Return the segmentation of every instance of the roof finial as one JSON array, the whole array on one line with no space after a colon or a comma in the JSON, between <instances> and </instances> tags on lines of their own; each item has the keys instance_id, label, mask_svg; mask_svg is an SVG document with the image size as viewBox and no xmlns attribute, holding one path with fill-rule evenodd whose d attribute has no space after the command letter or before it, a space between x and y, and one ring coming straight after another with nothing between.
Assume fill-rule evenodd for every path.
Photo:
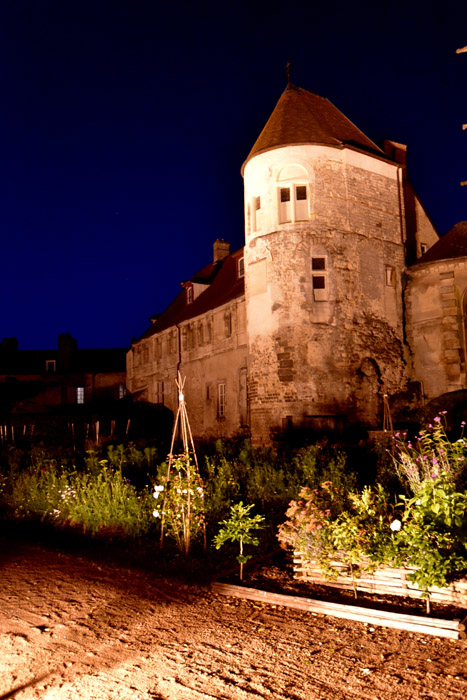
<instances>
[{"instance_id":1,"label":"roof finial","mask_svg":"<svg viewBox=\"0 0 467 700\"><path fill-rule=\"evenodd\" d=\"M285 76L287 80L287 84L290 84L290 68L291 64L289 60L286 64L286 69Z\"/></svg>"}]
</instances>

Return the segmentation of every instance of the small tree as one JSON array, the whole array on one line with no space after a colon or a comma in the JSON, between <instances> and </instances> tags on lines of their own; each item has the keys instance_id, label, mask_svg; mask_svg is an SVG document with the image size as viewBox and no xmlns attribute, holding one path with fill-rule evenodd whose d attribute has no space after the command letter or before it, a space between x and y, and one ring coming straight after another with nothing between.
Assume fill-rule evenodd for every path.
<instances>
[{"instance_id":1,"label":"small tree","mask_svg":"<svg viewBox=\"0 0 467 700\"><path fill-rule=\"evenodd\" d=\"M251 534L252 530L262 529L265 518L261 515L249 516L250 512L254 505L245 506L241 501L237 504L232 506L230 512L230 518L220 522L221 528L218 534L214 537L213 542L217 550L228 541L239 542L239 554L236 558L240 565L239 579L243 580L243 566L252 556L243 554L243 544L249 544L255 546L259 545L259 539Z\"/></svg>"}]
</instances>

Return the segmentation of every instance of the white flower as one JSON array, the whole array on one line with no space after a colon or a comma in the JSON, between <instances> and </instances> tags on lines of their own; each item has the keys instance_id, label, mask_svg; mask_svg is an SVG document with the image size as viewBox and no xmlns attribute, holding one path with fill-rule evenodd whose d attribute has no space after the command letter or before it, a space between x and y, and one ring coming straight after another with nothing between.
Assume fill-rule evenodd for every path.
<instances>
[{"instance_id":1,"label":"white flower","mask_svg":"<svg viewBox=\"0 0 467 700\"><path fill-rule=\"evenodd\" d=\"M153 497L156 499L158 499L159 495L159 492L154 492Z\"/></svg>"},{"instance_id":2,"label":"white flower","mask_svg":"<svg viewBox=\"0 0 467 700\"><path fill-rule=\"evenodd\" d=\"M416 504L416 505L420 505L421 504L421 500L419 499L417 499Z\"/></svg>"},{"instance_id":3,"label":"white flower","mask_svg":"<svg viewBox=\"0 0 467 700\"><path fill-rule=\"evenodd\" d=\"M390 529L394 532L400 531L401 527L402 524L400 520L396 519L390 524Z\"/></svg>"},{"instance_id":4,"label":"white flower","mask_svg":"<svg viewBox=\"0 0 467 700\"><path fill-rule=\"evenodd\" d=\"M154 510L153 513L153 517L158 518L160 517L160 512L156 510Z\"/></svg>"}]
</instances>

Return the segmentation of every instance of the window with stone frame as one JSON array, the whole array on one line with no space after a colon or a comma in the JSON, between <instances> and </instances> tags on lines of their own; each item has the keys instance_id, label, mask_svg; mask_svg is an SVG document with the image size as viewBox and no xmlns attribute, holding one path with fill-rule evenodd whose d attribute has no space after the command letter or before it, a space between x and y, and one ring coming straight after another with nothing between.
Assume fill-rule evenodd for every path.
<instances>
[{"instance_id":1,"label":"window with stone frame","mask_svg":"<svg viewBox=\"0 0 467 700\"><path fill-rule=\"evenodd\" d=\"M311 271L313 295L314 301L328 301L328 283L327 260L326 256L313 256L311 259Z\"/></svg>"},{"instance_id":2,"label":"window with stone frame","mask_svg":"<svg viewBox=\"0 0 467 700\"><path fill-rule=\"evenodd\" d=\"M237 277L239 278L243 278L245 273L244 270L244 257L242 257L238 259L237 264Z\"/></svg>"},{"instance_id":3,"label":"window with stone frame","mask_svg":"<svg viewBox=\"0 0 467 700\"><path fill-rule=\"evenodd\" d=\"M164 382L161 380L157 380L156 379L154 388L155 390L154 395L155 393L154 399L155 397L155 403L159 405L163 405L164 403Z\"/></svg>"},{"instance_id":4,"label":"window with stone frame","mask_svg":"<svg viewBox=\"0 0 467 700\"><path fill-rule=\"evenodd\" d=\"M225 313L224 318L225 336L226 338L230 338L232 334L232 316L230 311L229 311Z\"/></svg>"},{"instance_id":5,"label":"window with stone frame","mask_svg":"<svg viewBox=\"0 0 467 700\"><path fill-rule=\"evenodd\" d=\"M386 277L386 286L395 287L396 281L396 277L395 270L394 266L386 265L385 269Z\"/></svg>"},{"instance_id":6,"label":"window with stone frame","mask_svg":"<svg viewBox=\"0 0 467 700\"><path fill-rule=\"evenodd\" d=\"M225 417L226 401L226 386L224 382L222 382L217 384L217 418L221 418Z\"/></svg>"}]
</instances>

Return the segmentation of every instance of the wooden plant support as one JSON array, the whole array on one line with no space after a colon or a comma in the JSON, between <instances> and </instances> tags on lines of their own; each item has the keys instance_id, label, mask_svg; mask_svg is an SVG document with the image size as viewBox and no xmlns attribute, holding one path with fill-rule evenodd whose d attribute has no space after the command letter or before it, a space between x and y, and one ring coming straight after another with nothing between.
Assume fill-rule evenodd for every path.
<instances>
[{"instance_id":1,"label":"wooden plant support","mask_svg":"<svg viewBox=\"0 0 467 700\"><path fill-rule=\"evenodd\" d=\"M347 619L361 623L382 626L422 634L426 634L455 640L460 639L466 639L467 618L460 620L445 620L431 617L396 613L344 604L340 604L313 599L267 592L262 590L215 582L211 586L211 590L217 594L255 601L273 605L278 605L290 608L323 615L328 615L342 619Z\"/></svg>"},{"instance_id":2,"label":"wooden plant support","mask_svg":"<svg viewBox=\"0 0 467 700\"><path fill-rule=\"evenodd\" d=\"M179 430L183 448L183 454L188 463L191 449L196 471L199 477L198 463L191 429L189 422L184 395L184 389L186 377L182 378L179 371L176 383L179 394L179 399L178 408L173 428L170 450L168 455L167 470L167 485L169 484L172 465L175 458L173 451L176 435ZM160 547L163 548L164 526L165 519L164 514L166 502L166 494L163 503L161 521ZM191 503L190 494L188 488L187 501L188 514L187 517L189 523ZM206 531L204 523L204 549L207 550ZM189 533L186 533L186 539L187 555L189 547Z\"/></svg>"}]
</instances>

